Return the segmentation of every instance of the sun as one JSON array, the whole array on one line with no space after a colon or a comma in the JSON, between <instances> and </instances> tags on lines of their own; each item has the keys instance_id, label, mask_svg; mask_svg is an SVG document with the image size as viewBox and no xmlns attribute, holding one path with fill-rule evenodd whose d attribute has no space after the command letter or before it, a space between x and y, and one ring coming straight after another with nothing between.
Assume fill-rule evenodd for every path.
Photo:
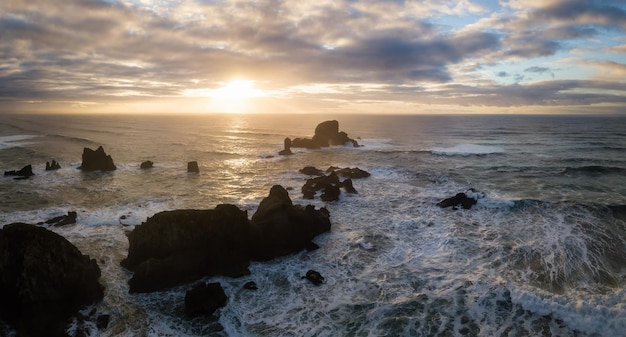
<instances>
[{"instance_id":1,"label":"sun","mask_svg":"<svg viewBox=\"0 0 626 337\"><path fill-rule=\"evenodd\" d=\"M209 95L215 108L221 112L232 113L241 113L248 112L252 107L251 101L252 99L264 96L263 91L255 88L255 80L246 80L238 79L223 83L220 83L220 87L212 90Z\"/></svg>"}]
</instances>

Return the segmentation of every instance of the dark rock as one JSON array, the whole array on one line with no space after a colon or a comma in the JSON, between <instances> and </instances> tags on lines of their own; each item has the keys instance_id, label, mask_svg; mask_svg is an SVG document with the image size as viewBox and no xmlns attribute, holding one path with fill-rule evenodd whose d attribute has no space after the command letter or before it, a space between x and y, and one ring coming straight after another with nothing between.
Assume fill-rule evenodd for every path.
<instances>
[{"instance_id":1,"label":"dark rock","mask_svg":"<svg viewBox=\"0 0 626 337\"><path fill-rule=\"evenodd\" d=\"M44 228L33 225L17 223L7 225L0 229L0 303L0 318L8 323L16 329L18 336L64 336L69 318L77 313L80 307L99 301L103 298L103 286L98 282L100 270L95 260L84 255L66 239Z\"/></svg>"},{"instance_id":2,"label":"dark rock","mask_svg":"<svg viewBox=\"0 0 626 337\"><path fill-rule=\"evenodd\" d=\"M290 149L292 145L292 142L290 138L285 138L284 141L284 149L280 151L279 150L279 155L291 155L293 154L291 150Z\"/></svg>"},{"instance_id":3,"label":"dark rock","mask_svg":"<svg viewBox=\"0 0 626 337\"><path fill-rule=\"evenodd\" d=\"M140 169L148 169L153 168L153 162L149 160L145 161L140 164Z\"/></svg>"},{"instance_id":4,"label":"dark rock","mask_svg":"<svg viewBox=\"0 0 626 337\"><path fill-rule=\"evenodd\" d=\"M50 162L46 162L46 165L45 170L48 171L53 170L57 170L61 168L60 164L53 159L51 163Z\"/></svg>"},{"instance_id":5,"label":"dark rock","mask_svg":"<svg viewBox=\"0 0 626 337\"><path fill-rule=\"evenodd\" d=\"M33 171L32 170L32 165L28 165L24 166L22 169L18 170L6 171L4 172L4 176L14 176L21 177L16 179L25 179L30 177L34 175Z\"/></svg>"},{"instance_id":6,"label":"dark rock","mask_svg":"<svg viewBox=\"0 0 626 337\"><path fill-rule=\"evenodd\" d=\"M339 199L340 193L341 193L338 185L330 184L326 186L325 186L320 197L321 201L335 201Z\"/></svg>"},{"instance_id":7,"label":"dark rock","mask_svg":"<svg viewBox=\"0 0 626 337\"><path fill-rule=\"evenodd\" d=\"M353 188L353 183L351 179L349 177L342 182L341 183L341 187L343 187L347 194L348 193L354 194L358 193L354 187Z\"/></svg>"},{"instance_id":8,"label":"dark rock","mask_svg":"<svg viewBox=\"0 0 626 337\"><path fill-rule=\"evenodd\" d=\"M190 173L199 173L199 169L197 161L190 161L192 162L188 162L187 167L187 172Z\"/></svg>"},{"instance_id":9,"label":"dark rock","mask_svg":"<svg viewBox=\"0 0 626 337\"><path fill-rule=\"evenodd\" d=\"M305 247L306 251L314 251L319 249L321 247L315 243L311 241L310 241L308 242L307 242Z\"/></svg>"},{"instance_id":10,"label":"dark rock","mask_svg":"<svg viewBox=\"0 0 626 337\"><path fill-rule=\"evenodd\" d=\"M317 286L321 285L324 281L324 277L318 272L314 270L311 270L307 271L306 276L303 276L302 279L306 279L310 281L312 283Z\"/></svg>"},{"instance_id":11,"label":"dark rock","mask_svg":"<svg viewBox=\"0 0 626 337\"><path fill-rule=\"evenodd\" d=\"M300 148L317 149L325 147L340 145L345 145L349 143L356 147L359 146L357 141L349 138L346 132L339 132L339 123L335 119L330 121L325 121L317 125L313 138L295 138L292 143L292 147Z\"/></svg>"},{"instance_id":12,"label":"dark rock","mask_svg":"<svg viewBox=\"0 0 626 337\"><path fill-rule=\"evenodd\" d=\"M338 138L339 130L339 123L335 119L331 121L326 121L319 124L317 126L315 129L315 133L313 137L313 140L322 147L329 147L331 144L331 139ZM342 144L333 144L336 145L344 145Z\"/></svg>"},{"instance_id":13,"label":"dark rock","mask_svg":"<svg viewBox=\"0 0 626 337\"><path fill-rule=\"evenodd\" d=\"M136 226L128 236L129 242L128 256L121 265L135 273L129 282L131 292L150 292L193 281L206 276L222 275L235 277L249 274L248 265L251 260L260 261L301 251L317 235L330 230L329 212L324 208L317 210L312 206L303 207L293 205L286 190L279 185L272 187L268 197L264 198L251 220L247 219L247 213L232 205L218 205L214 210L179 210L158 213L146 220L142 225Z\"/></svg>"},{"instance_id":14,"label":"dark rock","mask_svg":"<svg viewBox=\"0 0 626 337\"><path fill-rule=\"evenodd\" d=\"M325 175L323 171L313 166L307 166L302 169L299 170L300 173L307 175L323 176Z\"/></svg>"},{"instance_id":15,"label":"dark rock","mask_svg":"<svg viewBox=\"0 0 626 337\"><path fill-rule=\"evenodd\" d=\"M366 178L372 175L368 172L361 169L357 167L353 168L341 168L331 167L326 171L328 172L330 171L335 172L339 175L343 176L344 177L353 179Z\"/></svg>"},{"instance_id":16,"label":"dark rock","mask_svg":"<svg viewBox=\"0 0 626 337\"><path fill-rule=\"evenodd\" d=\"M469 209L478 202L476 199L468 197L465 193L459 193L452 197L448 198L441 201L436 205L442 208L451 207L455 208L461 206L465 209Z\"/></svg>"},{"instance_id":17,"label":"dark rock","mask_svg":"<svg viewBox=\"0 0 626 337\"><path fill-rule=\"evenodd\" d=\"M82 158L82 165L78 168L84 171L112 171L117 169L113 162L111 156L106 154L102 146L100 146L95 151L85 147L83 151Z\"/></svg>"},{"instance_id":18,"label":"dark rock","mask_svg":"<svg viewBox=\"0 0 626 337\"><path fill-rule=\"evenodd\" d=\"M257 284L253 281L248 281L250 282L246 282L243 286L244 289L251 290L258 290L258 288Z\"/></svg>"},{"instance_id":19,"label":"dark rock","mask_svg":"<svg viewBox=\"0 0 626 337\"><path fill-rule=\"evenodd\" d=\"M210 283L206 284L204 282L194 285L193 288L187 291L185 297L185 312L190 317L204 315L209 316L213 314L216 310L225 306L227 302L227 297L220 283Z\"/></svg>"},{"instance_id":20,"label":"dark rock","mask_svg":"<svg viewBox=\"0 0 626 337\"><path fill-rule=\"evenodd\" d=\"M46 224L49 224L58 227L76 223L77 217L77 212L73 211L69 211L67 215L58 216L45 221Z\"/></svg>"},{"instance_id":21,"label":"dark rock","mask_svg":"<svg viewBox=\"0 0 626 337\"><path fill-rule=\"evenodd\" d=\"M108 314L102 314L104 315L99 315L96 320L96 325L99 331L100 330L105 330L108 328L110 321L110 315Z\"/></svg>"}]
</instances>

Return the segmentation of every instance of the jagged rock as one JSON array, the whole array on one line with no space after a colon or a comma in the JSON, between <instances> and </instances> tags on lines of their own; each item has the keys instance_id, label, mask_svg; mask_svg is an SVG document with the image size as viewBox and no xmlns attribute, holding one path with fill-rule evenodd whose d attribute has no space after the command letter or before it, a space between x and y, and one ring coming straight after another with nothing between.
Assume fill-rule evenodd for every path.
<instances>
[{"instance_id":1,"label":"jagged rock","mask_svg":"<svg viewBox=\"0 0 626 337\"><path fill-rule=\"evenodd\" d=\"M192 317L202 315L210 316L218 309L225 306L227 302L227 297L220 283L210 283L206 284L204 282L197 284L191 289L186 292L184 303L185 303L185 311L187 315Z\"/></svg>"},{"instance_id":2,"label":"jagged rock","mask_svg":"<svg viewBox=\"0 0 626 337\"><path fill-rule=\"evenodd\" d=\"M22 169L18 170L6 171L4 172L4 176L16 176L19 177L15 179L25 179L30 177L34 175L34 174L32 170L32 165L28 165L24 166Z\"/></svg>"},{"instance_id":3,"label":"jagged rock","mask_svg":"<svg viewBox=\"0 0 626 337\"><path fill-rule=\"evenodd\" d=\"M67 215L58 216L45 221L46 224L49 224L58 227L76 223L77 217L77 212L73 211L69 211Z\"/></svg>"},{"instance_id":4,"label":"jagged rock","mask_svg":"<svg viewBox=\"0 0 626 337\"><path fill-rule=\"evenodd\" d=\"M46 165L45 170L48 171L53 170L57 170L61 168L60 164L53 159L51 163L50 162L46 162Z\"/></svg>"},{"instance_id":5,"label":"jagged rock","mask_svg":"<svg viewBox=\"0 0 626 337\"><path fill-rule=\"evenodd\" d=\"M128 235L129 243L128 257L122 261L122 266L135 272L129 283L131 292L150 292L193 281L206 276L222 275L235 277L249 274L248 265L251 260L260 261L301 251L317 235L330 230L329 212L324 208L317 210L312 206L302 207L293 205L287 191L282 187L277 185L271 188L270 195L262 201L252 219L248 220L247 213L232 205L218 205L214 210L180 210L157 213L138 226Z\"/></svg>"},{"instance_id":6,"label":"jagged rock","mask_svg":"<svg viewBox=\"0 0 626 337\"><path fill-rule=\"evenodd\" d=\"M340 193L340 189L338 185L334 185L330 184L323 188L320 198L323 201L335 201L339 199Z\"/></svg>"},{"instance_id":7,"label":"jagged rock","mask_svg":"<svg viewBox=\"0 0 626 337\"><path fill-rule=\"evenodd\" d=\"M338 186L340 183L338 176L332 171L331 174L327 176L321 176L313 178L307 179L301 190L303 194L303 198L308 199L313 199L317 191L324 190L328 187L334 186Z\"/></svg>"},{"instance_id":8,"label":"jagged rock","mask_svg":"<svg viewBox=\"0 0 626 337\"><path fill-rule=\"evenodd\" d=\"M279 155L291 155L293 154L291 150L290 149L292 145L292 142L290 138L285 138L284 141L284 149L280 151L279 150Z\"/></svg>"},{"instance_id":9,"label":"jagged rock","mask_svg":"<svg viewBox=\"0 0 626 337\"><path fill-rule=\"evenodd\" d=\"M103 297L103 286L98 282L100 270L95 260L81 254L79 250L63 237L42 227L20 223L6 225L0 229L0 300L0 318L8 323L16 329L18 336L64 336L69 318L77 313L80 307L100 301Z\"/></svg>"},{"instance_id":10,"label":"jagged rock","mask_svg":"<svg viewBox=\"0 0 626 337\"><path fill-rule=\"evenodd\" d=\"M84 171L112 171L117 169L113 162L111 156L106 154L102 146L99 146L97 150L92 150L86 147L84 148L82 156L82 165L78 168Z\"/></svg>"},{"instance_id":11,"label":"jagged rock","mask_svg":"<svg viewBox=\"0 0 626 337\"><path fill-rule=\"evenodd\" d=\"M314 270L311 270L307 271L306 276L303 276L302 279L306 279L310 281L312 283L317 286L321 285L324 281L324 277L318 272Z\"/></svg>"},{"instance_id":12,"label":"jagged rock","mask_svg":"<svg viewBox=\"0 0 626 337\"><path fill-rule=\"evenodd\" d=\"M477 199L469 197L464 193L459 193L454 196L443 200L436 205L442 208L451 207L455 208L461 206L465 209L469 209L477 203Z\"/></svg>"},{"instance_id":13,"label":"jagged rock","mask_svg":"<svg viewBox=\"0 0 626 337\"><path fill-rule=\"evenodd\" d=\"M153 168L153 162L149 160L145 161L140 164L140 169L148 169Z\"/></svg>"},{"instance_id":14,"label":"jagged rock","mask_svg":"<svg viewBox=\"0 0 626 337\"><path fill-rule=\"evenodd\" d=\"M190 161L192 162L188 162L187 168L187 172L190 173L199 173L199 169L197 161Z\"/></svg>"},{"instance_id":15,"label":"jagged rock","mask_svg":"<svg viewBox=\"0 0 626 337\"><path fill-rule=\"evenodd\" d=\"M354 187L353 188L353 183L351 179L349 177L342 182L341 183L341 187L343 187L346 192L347 193L356 194L358 193Z\"/></svg>"},{"instance_id":16,"label":"jagged rock","mask_svg":"<svg viewBox=\"0 0 626 337\"><path fill-rule=\"evenodd\" d=\"M302 169L299 170L300 173L307 175L323 176L325 175L323 171L313 166L307 166Z\"/></svg>"}]
</instances>

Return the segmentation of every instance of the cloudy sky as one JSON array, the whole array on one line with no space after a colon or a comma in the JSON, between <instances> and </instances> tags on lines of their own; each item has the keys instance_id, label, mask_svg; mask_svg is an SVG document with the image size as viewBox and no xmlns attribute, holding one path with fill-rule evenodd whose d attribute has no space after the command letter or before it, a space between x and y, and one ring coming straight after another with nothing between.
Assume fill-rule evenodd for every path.
<instances>
[{"instance_id":1,"label":"cloudy sky","mask_svg":"<svg viewBox=\"0 0 626 337\"><path fill-rule=\"evenodd\" d=\"M485 113L626 113L626 0L603 1L561 0L463 0L454 1L348 0L179 0L4 0L0 2L0 112L222 112L427 113L464 112Z\"/></svg>"}]
</instances>

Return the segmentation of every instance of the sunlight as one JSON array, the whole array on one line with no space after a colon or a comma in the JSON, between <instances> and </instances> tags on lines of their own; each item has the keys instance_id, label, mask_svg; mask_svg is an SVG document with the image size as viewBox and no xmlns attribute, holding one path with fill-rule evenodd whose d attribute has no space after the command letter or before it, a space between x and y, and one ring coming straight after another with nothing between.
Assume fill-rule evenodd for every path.
<instances>
[{"instance_id":1,"label":"sunlight","mask_svg":"<svg viewBox=\"0 0 626 337\"><path fill-rule=\"evenodd\" d=\"M266 92L262 90L255 88L255 80L248 80L238 79L227 82L219 82L219 87L215 88L191 89L185 91L184 95L190 97L207 97L212 99L207 109L211 112L236 113L250 112L253 107L250 100L266 96Z\"/></svg>"}]
</instances>

